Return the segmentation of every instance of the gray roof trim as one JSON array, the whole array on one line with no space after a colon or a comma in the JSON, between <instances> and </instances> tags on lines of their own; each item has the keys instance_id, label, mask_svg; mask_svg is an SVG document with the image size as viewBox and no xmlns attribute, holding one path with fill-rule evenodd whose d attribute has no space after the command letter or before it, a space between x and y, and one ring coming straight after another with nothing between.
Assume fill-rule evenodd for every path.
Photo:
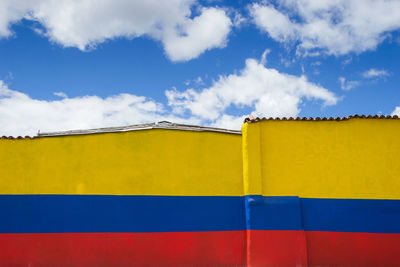
<instances>
[{"instance_id":1,"label":"gray roof trim","mask_svg":"<svg viewBox=\"0 0 400 267\"><path fill-rule=\"evenodd\" d=\"M160 122L151 123L145 124L140 124L127 126L115 127L101 128L82 130L74 130L55 132L38 132L37 137L51 137L60 136L81 135L96 134L103 133L107 133L124 132L141 130L158 129L178 130L200 132L215 132L241 135L241 131L233 130L218 128L190 125L174 123L166 121L162 121Z\"/></svg>"}]
</instances>

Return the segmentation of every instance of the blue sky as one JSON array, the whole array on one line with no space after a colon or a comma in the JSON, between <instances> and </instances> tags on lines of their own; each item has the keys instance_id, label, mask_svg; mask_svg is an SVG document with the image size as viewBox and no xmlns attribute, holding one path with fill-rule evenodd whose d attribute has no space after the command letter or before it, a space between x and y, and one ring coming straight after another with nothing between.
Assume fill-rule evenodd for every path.
<instances>
[{"instance_id":1,"label":"blue sky","mask_svg":"<svg viewBox=\"0 0 400 267\"><path fill-rule=\"evenodd\" d=\"M15 1L4 0L0 5L0 135L33 135L38 132L126 125L164 120L236 129L240 129L244 117L250 114L269 117L309 116L345 116L355 114L400 114L400 15L400 1L366 0L341 0L324 2L315 0L243 1L227 1L163 0L143 1L120 0L82 1L53 0Z\"/></svg>"}]
</instances>

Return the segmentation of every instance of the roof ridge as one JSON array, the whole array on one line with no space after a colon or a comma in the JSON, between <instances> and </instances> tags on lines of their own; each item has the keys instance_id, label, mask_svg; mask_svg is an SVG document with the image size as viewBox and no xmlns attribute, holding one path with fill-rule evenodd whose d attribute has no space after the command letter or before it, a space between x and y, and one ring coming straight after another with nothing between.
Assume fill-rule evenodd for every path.
<instances>
[{"instance_id":1,"label":"roof ridge","mask_svg":"<svg viewBox=\"0 0 400 267\"><path fill-rule=\"evenodd\" d=\"M262 121L267 121L271 120L278 121L328 121L343 121L352 119L356 118L367 119L399 119L399 116L395 115L362 115L354 114L356 115L352 115L345 117L312 117L274 117L276 118L271 117L267 118L265 117L259 118L261 117L254 117L250 116L246 118L245 117L244 123L252 123Z\"/></svg>"},{"instance_id":2,"label":"roof ridge","mask_svg":"<svg viewBox=\"0 0 400 267\"><path fill-rule=\"evenodd\" d=\"M104 133L126 132L139 130L160 129L178 130L198 132L215 132L231 134L241 134L241 130L232 130L228 129L211 127L194 125L183 124L166 121L161 121L157 122L125 126L109 127L87 129L81 130L72 130L53 132L40 132L35 136L32 137L28 136L23 137L21 136L16 137L12 136L4 136L0 137L0 139L30 139L46 137L66 136L77 135L84 135Z\"/></svg>"}]
</instances>

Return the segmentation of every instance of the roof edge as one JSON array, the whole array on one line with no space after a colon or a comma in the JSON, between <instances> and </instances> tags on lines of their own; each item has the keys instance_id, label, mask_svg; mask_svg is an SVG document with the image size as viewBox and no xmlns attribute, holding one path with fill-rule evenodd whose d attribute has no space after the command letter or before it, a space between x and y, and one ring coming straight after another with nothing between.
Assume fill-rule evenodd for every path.
<instances>
[{"instance_id":1,"label":"roof edge","mask_svg":"<svg viewBox=\"0 0 400 267\"><path fill-rule=\"evenodd\" d=\"M205 132L215 132L233 134L237 134L241 135L241 131L237 130L231 130L227 129L210 127L191 125L174 123L166 121L162 121L158 122L144 124L140 124L127 126L114 127L98 128L83 130L74 130L54 132L48 132L38 133L37 137L51 137L60 136L83 135L104 133L108 133L125 132L141 130L157 129L180 130L184 131Z\"/></svg>"},{"instance_id":2,"label":"roof edge","mask_svg":"<svg viewBox=\"0 0 400 267\"><path fill-rule=\"evenodd\" d=\"M275 117L277 118L269 117L270 118L262 117L263 118L256 117L252 117L252 116L245 118L244 123L255 123L261 121L344 121L357 118L360 119L400 119L399 116L395 115L391 116L391 115L384 116L386 115L359 115L355 114L357 115L352 115L345 117L328 117L330 118L324 117L291 117Z\"/></svg>"},{"instance_id":3,"label":"roof edge","mask_svg":"<svg viewBox=\"0 0 400 267\"><path fill-rule=\"evenodd\" d=\"M32 139L44 137L69 136L74 135L83 135L103 133L107 133L124 132L140 130L159 129L181 130L185 131L206 132L215 132L233 134L241 135L241 130L233 130L221 128L210 127L193 125L174 123L167 121L161 121L152 123L131 125L127 126L113 127L97 128L82 130L74 130L38 133L36 136L1 136L0 139ZM344 121L352 119L400 119L400 117L396 115L360 115L356 114L345 117L306 117L268 117L270 118L262 117L263 118L250 116L244 119L244 123L255 123L261 121Z\"/></svg>"}]
</instances>

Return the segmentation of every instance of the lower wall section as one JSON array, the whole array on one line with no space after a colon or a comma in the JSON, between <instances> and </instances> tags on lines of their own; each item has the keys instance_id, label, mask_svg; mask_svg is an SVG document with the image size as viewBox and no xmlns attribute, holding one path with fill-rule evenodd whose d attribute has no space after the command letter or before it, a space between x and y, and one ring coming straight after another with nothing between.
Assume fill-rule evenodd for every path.
<instances>
[{"instance_id":1,"label":"lower wall section","mask_svg":"<svg viewBox=\"0 0 400 267\"><path fill-rule=\"evenodd\" d=\"M399 266L400 262L400 234L376 233L363 233L310 231L306 233L308 258L310 266Z\"/></svg>"},{"instance_id":2,"label":"lower wall section","mask_svg":"<svg viewBox=\"0 0 400 267\"><path fill-rule=\"evenodd\" d=\"M386 234L310 231L250 230L245 231L185 232L147 233L66 233L0 234L0 266L129 266L249 266L253 267L264 266L397 266L400 261L400 234ZM248 242L246 251L246 236Z\"/></svg>"},{"instance_id":3,"label":"lower wall section","mask_svg":"<svg viewBox=\"0 0 400 267\"><path fill-rule=\"evenodd\" d=\"M0 195L0 266L194 266L374 266L378 265L393 266L400 264L400 200L333 199L300 198L296 196L271 196L251 195L243 197L192 196L116 196L73 195Z\"/></svg>"},{"instance_id":4,"label":"lower wall section","mask_svg":"<svg viewBox=\"0 0 400 267\"><path fill-rule=\"evenodd\" d=\"M37 233L31 234L0 234L0 266L27 266L31 267L42 266L153 266L243 266L245 262L245 231L218 231L214 232L178 232L156 233L51 233L41 234Z\"/></svg>"},{"instance_id":5,"label":"lower wall section","mask_svg":"<svg viewBox=\"0 0 400 267\"><path fill-rule=\"evenodd\" d=\"M248 242L247 246L247 266L255 267L268 266L307 266L307 262L306 239L303 231L295 231L251 230L247 234L247 238Z\"/></svg>"},{"instance_id":6,"label":"lower wall section","mask_svg":"<svg viewBox=\"0 0 400 267\"><path fill-rule=\"evenodd\" d=\"M295 231L253 230L248 232L248 238L247 265L252 267L271 266L399 266L400 260L400 234L374 233L329 232L317 231Z\"/></svg>"}]
</instances>

